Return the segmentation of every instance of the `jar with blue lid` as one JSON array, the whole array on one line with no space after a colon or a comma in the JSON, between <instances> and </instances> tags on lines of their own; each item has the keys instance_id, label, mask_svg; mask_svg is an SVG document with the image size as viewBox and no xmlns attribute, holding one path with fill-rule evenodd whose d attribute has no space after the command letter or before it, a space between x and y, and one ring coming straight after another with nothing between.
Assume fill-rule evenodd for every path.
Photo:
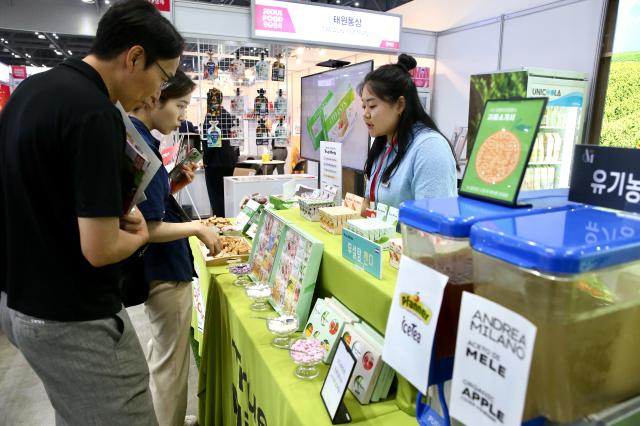
<instances>
[{"instance_id":1,"label":"jar with blue lid","mask_svg":"<svg viewBox=\"0 0 640 426\"><path fill-rule=\"evenodd\" d=\"M455 343L461 297L463 291L473 291L473 259L469 239L472 225L480 221L515 216L519 216L585 207L568 201L568 189L557 190L533 191L521 193L520 202L531 205L525 208L512 208L463 197L438 198L405 202L401 205L399 218L403 239L403 254L436 270L449 277L438 322L436 336L436 358L452 357L455 352Z\"/></svg>"},{"instance_id":2,"label":"jar with blue lid","mask_svg":"<svg viewBox=\"0 0 640 426\"><path fill-rule=\"evenodd\" d=\"M580 209L481 222L473 226L470 239L473 250L475 293L493 301L529 319L538 327L525 408L525 418L540 416L559 422L570 422L624 400L640 394L640 240L640 217L596 209Z\"/></svg>"}]
</instances>

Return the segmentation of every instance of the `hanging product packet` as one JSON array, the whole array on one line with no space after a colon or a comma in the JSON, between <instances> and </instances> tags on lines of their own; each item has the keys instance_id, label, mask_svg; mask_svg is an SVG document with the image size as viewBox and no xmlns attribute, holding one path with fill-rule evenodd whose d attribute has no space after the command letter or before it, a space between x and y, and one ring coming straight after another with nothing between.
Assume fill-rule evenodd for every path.
<instances>
[{"instance_id":1,"label":"hanging product packet","mask_svg":"<svg viewBox=\"0 0 640 426\"><path fill-rule=\"evenodd\" d=\"M276 115L282 115L280 116L286 115L287 111L287 99L283 94L283 90L279 89L278 95L275 100L274 103L274 107Z\"/></svg>"},{"instance_id":2,"label":"hanging product packet","mask_svg":"<svg viewBox=\"0 0 640 426\"><path fill-rule=\"evenodd\" d=\"M236 90L236 96L234 96L230 97L230 112L233 114L240 114L238 115L244 114L245 108L244 98L240 94L240 90L238 87Z\"/></svg>"},{"instance_id":3,"label":"hanging product packet","mask_svg":"<svg viewBox=\"0 0 640 426\"><path fill-rule=\"evenodd\" d=\"M266 125L265 119L258 120L258 125L256 129L256 145L261 146L268 145L270 137L269 136L269 131Z\"/></svg>"},{"instance_id":4,"label":"hanging product packet","mask_svg":"<svg viewBox=\"0 0 640 426\"><path fill-rule=\"evenodd\" d=\"M265 95L266 91L264 89L260 89L257 91L258 95L254 101L254 113L257 115L267 115L269 111L269 103L268 99Z\"/></svg>"},{"instance_id":5,"label":"hanging product packet","mask_svg":"<svg viewBox=\"0 0 640 426\"><path fill-rule=\"evenodd\" d=\"M209 121L210 126L207 132L207 148L222 148L221 131L218 125L218 121L211 120L213 121Z\"/></svg>"},{"instance_id":6,"label":"hanging product packet","mask_svg":"<svg viewBox=\"0 0 640 426\"><path fill-rule=\"evenodd\" d=\"M229 131L230 139L229 141L231 146L237 147L242 146L244 139L244 130L239 120L236 119L234 124Z\"/></svg>"},{"instance_id":7,"label":"hanging product packet","mask_svg":"<svg viewBox=\"0 0 640 426\"><path fill-rule=\"evenodd\" d=\"M239 52L236 52L236 59L232 60L229 66L229 70L231 74L232 79L236 81L243 80L245 73L245 66L244 62L240 58Z\"/></svg>"},{"instance_id":8,"label":"hanging product packet","mask_svg":"<svg viewBox=\"0 0 640 426\"><path fill-rule=\"evenodd\" d=\"M281 120L276 126L273 133L273 146L279 148L286 148L287 144L288 136L288 132L286 124Z\"/></svg>"},{"instance_id":9,"label":"hanging product packet","mask_svg":"<svg viewBox=\"0 0 640 426\"><path fill-rule=\"evenodd\" d=\"M261 60L256 63L255 68L255 81L267 81L269 78L269 63L265 59L265 53L260 54Z\"/></svg>"},{"instance_id":10,"label":"hanging product packet","mask_svg":"<svg viewBox=\"0 0 640 426\"><path fill-rule=\"evenodd\" d=\"M279 56L278 59L274 63L272 67L272 81L284 81L286 72L285 65L281 62Z\"/></svg>"}]
</instances>

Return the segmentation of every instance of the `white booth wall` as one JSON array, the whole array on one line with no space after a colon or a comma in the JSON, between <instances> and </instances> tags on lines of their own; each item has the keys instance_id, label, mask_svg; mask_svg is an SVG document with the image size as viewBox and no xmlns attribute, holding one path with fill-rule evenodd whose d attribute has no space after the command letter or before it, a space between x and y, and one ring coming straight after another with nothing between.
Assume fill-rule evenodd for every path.
<instances>
[{"instance_id":1,"label":"white booth wall","mask_svg":"<svg viewBox=\"0 0 640 426\"><path fill-rule=\"evenodd\" d=\"M432 109L433 118L446 136L450 136L456 126L466 127L468 118L470 75L526 67L532 67L585 72L592 87L597 68L603 17L605 12L606 0L561 0L543 6L503 15L487 20L437 33L437 44Z\"/></svg>"}]
</instances>

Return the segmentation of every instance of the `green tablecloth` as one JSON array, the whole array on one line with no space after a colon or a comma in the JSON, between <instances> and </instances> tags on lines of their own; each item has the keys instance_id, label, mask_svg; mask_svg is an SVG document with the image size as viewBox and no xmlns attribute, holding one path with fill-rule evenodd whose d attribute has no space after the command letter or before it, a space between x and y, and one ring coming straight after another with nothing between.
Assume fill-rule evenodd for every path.
<instances>
[{"instance_id":1,"label":"green tablecloth","mask_svg":"<svg viewBox=\"0 0 640 426\"><path fill-rule=\"evenodd\" d=\"M192 320L191 324L194 331L194 339L199 343L199 351L198 355L202 357L203 344L203 333L198 326L198 308L200 308L205 315L207 301L212 278L218 275L228 273L227 266L207 267L204 259L200 252L198 239L193 237L188 240L194 257L194 264L198 277L198 282L203 301L203 306L196 306L198 302L194 299L194 308L192 312Z\"/></svg>"},{"instance_id":2,"label":"green tablecloth","mask_svg":"<svg viewBox=\"0 0 640 426\"><path fill-rule=\"evenodd\" d=\"M295 367L286 350L273 348L270 344L271 336L263 321L249 318L254 314L248 307L250 303L242 289L233 286L234 276L222 273L219 268L210 271L210 278L201 278L202 292L207 285L206 314L201 346L202 360L199 375L199 421L202 426L253 425L327 425L331 424L319 394L327 367L323 365L321 378L308 382L300 381L293 374ZM298 209L278 212L286 222L293 224L326 243L315 295L321 297L333 295L383 334L398 272L388 265L388 252L383 257L383 280L378 280L355 267L341 257L341 237L328 234L316 223L307 222L299 216ZM414 412L415 390L405 381L400 378L396 399L363 406L347 391L345 402L353 418L353 423L365 425L416 425ZM203 261L199 251L194 250L194 256L201 271Z\"/></svg>"}]
</instances>

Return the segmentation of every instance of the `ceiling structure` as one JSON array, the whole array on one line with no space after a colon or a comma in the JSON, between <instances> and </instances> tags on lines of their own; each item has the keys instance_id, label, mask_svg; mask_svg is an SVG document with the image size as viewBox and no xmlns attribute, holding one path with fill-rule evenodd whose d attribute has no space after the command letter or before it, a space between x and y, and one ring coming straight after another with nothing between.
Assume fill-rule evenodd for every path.
<instances>
[{"instance_id":1,"label":"ceiling structure","mask_svg":"<svg viewBox=\"0 0 640 426\"><path fill-rule=\"evenodd\" d=\"M0 62L10 65L26 65L51 67L57 65L65 59L71 57L81 58L87 55L92 43L92 37L74 36L52 33L6 30L0 29Z\"/></svg>"},{"instance_id":2,"label":"ceiling structure","mask_svg":"<svg viewBox=\"0 0 640 426\"><path fill-rule=\"evenodd\" d=\"M10 65L25 65L53 67L69 57L83 57L88 54L92 41L92 37L67 35L43 32L19 31L4 29L0 28L0 62ZM384 12L410 2L412 0L310 0L314 3L350 7ZM115 0L53 0L62 4L82 4L87 7L95 8L99 17ZM195 1L220 5L242 7L250 7L251 0L195 0ZM268 55L273 57L278 53L276 47L267 45L267 51L271 50ZM242 51L242 56L259 56L256 50L246 52ZM196 64L191 60L184 61L190 67ZM195 51L194 46L187 46L186 51ZM226 63L222 63L223 68Z\"/></svg>"}]
</instances>

